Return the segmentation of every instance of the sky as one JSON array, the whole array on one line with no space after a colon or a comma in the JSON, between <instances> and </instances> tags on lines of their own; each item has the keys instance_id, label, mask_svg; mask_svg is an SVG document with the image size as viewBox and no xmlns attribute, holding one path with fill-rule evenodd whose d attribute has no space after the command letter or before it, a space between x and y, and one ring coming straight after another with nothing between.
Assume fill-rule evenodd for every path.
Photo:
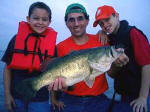
<instances>
[{"instance_id":1,"label":"sky","mask_svg":"<svg viewBox=\"0 0 150 112\"><path fill-rule=\"evenodd\" d=\"M65 39L71 35L65 24L64 19L64 17L65 11L68 5L72 3L79 3L85 6L90 17L89 26L88 24L87 31L89 33L96 34L100 28L98 25L95 29L93 26L93 24L95 17L95 13L98 7L104 5L110 5L114 7L119 14L120 18L120 20L128 20L129 24L135 26L140 29L145 33L148 38L148 39L150 43L150 0L1 0L0 13L0 50L5 50L10 40L17 32L18 27L18 23L21 21L26 21L26 17L28 13L29 6L34 2L39 1L41 1L45 3L51 8L52 12L52 21L50 25L52 27L58 32L57 41L57 43Z\"/></svg>"}]
</instances>

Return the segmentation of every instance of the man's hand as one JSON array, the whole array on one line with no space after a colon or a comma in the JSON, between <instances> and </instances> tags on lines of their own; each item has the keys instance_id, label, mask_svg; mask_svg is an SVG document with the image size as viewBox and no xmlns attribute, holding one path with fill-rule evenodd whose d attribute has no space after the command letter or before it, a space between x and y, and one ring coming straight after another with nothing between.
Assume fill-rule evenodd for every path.
<instances>
[{"instance_id":1,"label":"man's hand","mask_svg":"<svg viewBox=\"0 0 150 112\"><path fill-rule=\"evenodd\" d=\"M125 53L124 53L119 57L117 58L119 59L117 59L113 62L109 71L107 72L110 77L114 78L119 71L120 71L122 66L126 65L129 61L129 59ZM116 50L120 51L124 51L124 49L123 48L119 48Z\"/></svg>"},{"instance_id":2,"label":"man's hand","mask_svg":"<svg viewBox=\"0 0 150 112\"><path fill-rule=\"evenodd\" d=\"M104 31L100 30L99 30L97 34L98 34L99 38L99 42L100 41L102 45L106 45L107 44L109 40L106 33Z\"/></svg>"},{"instance_id":3,"label":"man's hand","mask_svg":"<svg viewBox=\"0 0 150 112\"><path fill-rule=\"evenodd\" d=\"M118 60L117 58L115 62L114 60L114 64L119 67L121 67L125 65L129 62L129 60L128 56L124 53L118 57ZM124 51L124 49L122 48L118 48L117 51Z\"/></svg>"},{"instance_id":4,"label":"man's hand","mask_svg":"<svg viewBox=\"0 0 150 112\"><path fill-rule=\"evenodd\" d=\"M57 96L57 92L53 91L51 91L51 103L53 107L53 109L54 111L57 107L59 111L64 109L65 106L63 102L57 100L59 99L55 96Z\"/></svg>"},{"instance_id":5,"label":"man's hand","mask_svg":"<svg viewBox=\"0 0 150 112\"><path fill-rule=\"evenodd\" d=\"M57 58L53 58L47 57L49 58L46 58L42 64L40 66L40 71L42 72L46 71L46 69L49 63L55 59Z\"/></svg>"},{"instance_id":6,"label":"man's hand","mask_svg":"<svg viewBox=\"0 0 150 112\"><path fill-rule=\"evenodd\" d=\"M131 102L130 104L133 108L133 112L148 112L147 109L147 99L143 97L144 98L140 97L136 99Z\"/></svg>"},{"instance_id":7,"label":"man's hand","mask_svg":"<svg viewBox=\"0 0 150 112\"><path fill-rule=\"evenodd\" d=\"M63 102L55 100L53 100L51 101L54 111L56 107L57 108L58 108L59 111L64 109L65 106Z\"/></svg>"},{"instance_id":8,"label":"man's hand","mask_svg":"<svg viewBox=\"0 0 150 112\"><path fill-rule=\"evenodd\" d=\"M17 107L16 106L15 102L13 98L10 94L5 94L5 105L6 109L10 112L13 112L13 108Z\"/></svg>"},{"instance_id":9,"label":"man's hand","mask_svg":"<svg viewBox=\"0 0 150 112\"><path fill-rule=\"evenodd\" d=\"M67 87L65 83L65 79L61 77L57 77L59 78L56 78L54 82L50 83L48 87L48 90L54 90L54 91L66 89Z\"/></svg>"}]
</instances>

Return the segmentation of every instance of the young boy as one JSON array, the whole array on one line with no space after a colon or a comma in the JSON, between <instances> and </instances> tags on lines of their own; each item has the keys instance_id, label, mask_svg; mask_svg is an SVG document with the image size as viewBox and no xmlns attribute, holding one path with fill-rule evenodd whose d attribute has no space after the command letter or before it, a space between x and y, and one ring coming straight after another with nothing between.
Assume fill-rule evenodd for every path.
<instances>
[{"instance_id":1,"label":"young boy","mask_svg":"<svg viewBox=\"0 0 150 112\"><path fill-rule=\"evenodd\" d=\"M45 3L41 2L35 2L30 6L27 18L27 22L21 22L20 21L17 35L14 36L10 42L6 51L2 59L6 64L5 68L4 69L4 86L5 104L6 108L8 111L19 112L26 112L24 111L33 112L49 112L50 110L50 105L48 100L49 98L49 93L46 87L39 90L36 96L36 97L29 101L27 101L23 100L23 96L19 95L14 89L16 85L20 83L22 81L29 78L38 76L40 73L41 65L50 59L54 56L54 51L55 47L56 37L57 34L52 28L48 27L51 21L51 11L50 9Z\"/></svg>"},{"instance_id":2,"label":"young boy","mask_svg":"<svg viewBox=\"0 0 150 112\"><path fill-rule=\"evenodd\" d=\"M149 43L146 37L143 33L143 32L138 29L134 26L130 26L126 20L120 21L119 20L119 15L112 6L109 6L105 5L98 8L96 13L95 16L96 19L93 25L95 27L99 24L103 31L108 34L109 41L110 45L124 44L125 53L129 58L129 63L121 68L118 74L115 74L114 79L115 79L114 85L115 91L122 95L122 101L130 103L133 107L133 111L139 112L144 112L144 110L147 112L147 101L149 93L150 81L150 48ZM119 59L118 62L119 64Z\"/></svg>"}]
</instances>

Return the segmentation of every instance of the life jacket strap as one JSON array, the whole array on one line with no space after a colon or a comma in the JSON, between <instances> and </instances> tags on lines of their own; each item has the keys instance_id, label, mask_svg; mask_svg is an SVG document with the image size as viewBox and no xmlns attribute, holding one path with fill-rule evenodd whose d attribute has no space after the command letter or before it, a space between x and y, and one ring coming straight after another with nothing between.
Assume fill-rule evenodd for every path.
<instances>
[{"instance_id":1,"label":"life jacket strap","mask_svg":"<svg viewBox=\"0 0 150 112\"><path fill-rule=\"evenodd\" d=\"M25 40L24 49L24 55L28 55L28 54L27 50L28 52L27 46L27 42L29 38L29 37L33 36L37 38L38 39L41 37L45 37L45 35L43 35L35 33L29 33ZM35 44L36 44L36 43L35 42Z\"/></svg>"},{"instance_id":2,"label":"life jacket strap","mask_svg":"<svg viewBox=\"0 0 150 112\"><path fill-rule=\"evenodd\" d=\"M15 49L14 48L13 53L20 53L24 54L24 50L19 49ZM38 52L32 51L27 51L27 54L34 54L38 55ZM41 53L42 57L43 56L46 55Z\"/></svg>"}]
</instances>

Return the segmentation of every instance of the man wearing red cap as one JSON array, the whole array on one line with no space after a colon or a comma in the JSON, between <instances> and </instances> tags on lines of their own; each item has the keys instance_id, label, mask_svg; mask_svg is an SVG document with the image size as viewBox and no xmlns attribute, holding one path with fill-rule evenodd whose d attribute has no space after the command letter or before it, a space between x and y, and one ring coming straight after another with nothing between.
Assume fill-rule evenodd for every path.
<instances>
[{"instance_id":1,"label":"man wearing red cap","mask_svg":"<svg viewBox=\"0 0 150 112\"><path fill-rule=\"evenodd\" d=\"M133 111L136 112L147 112L147 100L150 95L149 96L150 78L150 46L146 36L145 36L143 32L138 29L134 26L130 26L126 20L120 21L119 20L119 15L115 10L114 8L110 6L105 5L98 8L96 13L95 16L96 19L93 25L95 27L96 27L98 23L102 29L108 36L109 41L110 45L112 45L123 44L125 49L125 53L129 58L129 63L121 68L117 75L116 73L114 76L115 81L114 84L115 91L120 94L121 94L123 103L124 102L126 102L133 106ZM150 103L150 100L148 100L148 103ZM149 110L150 106L148 106Z\"/></svg>"}]
</instances>

